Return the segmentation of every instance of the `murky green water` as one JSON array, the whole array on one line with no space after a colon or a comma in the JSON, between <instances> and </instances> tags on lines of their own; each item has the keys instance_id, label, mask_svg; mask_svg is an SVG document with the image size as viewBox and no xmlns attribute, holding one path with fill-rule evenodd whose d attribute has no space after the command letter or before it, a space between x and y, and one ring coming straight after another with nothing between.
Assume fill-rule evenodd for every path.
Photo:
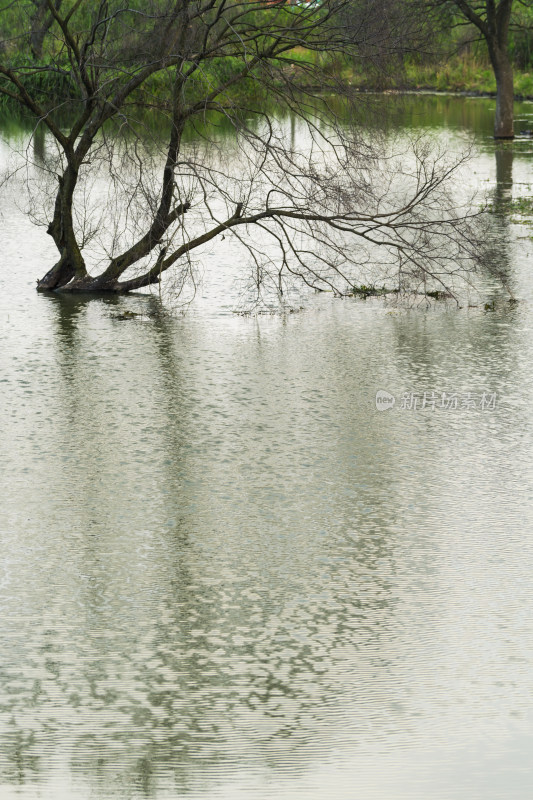
<instances>
[{"instance_id":1,"label":"murky green water","mask_svg":"<svg viewBox=\"0 0 533 800\"><path fill-rule=\"evenodd\" d=\"M301 314L253 318L235 317L227 291L234 266L230 247L207 254L204 291L187 315L118 321L118 309L148 310L154 299L86 300L38 296L33 285L54 256L44 231L32 228L5 188L0 199L3 244L0 271L0 543L0 798L255 800L333 797L337 800L527 800L533 792L533 460L532 451L533 337L532 229L502 221L496 255L507 268L520 304L470 308L409 309L317 296ZM511 158L495 156L490 134L492 101L412 97L403 113L409 124L447 127L451 143L477 128L478 153L463 180L485 183L510 192ZM514 144L514 193L528 193L533 149L526 141ZM393 393L397 405L386 413L375 410L378 389ZM441 393L457 394L457 407L441 408ZM518 114L530 128L533 106L521 105ZM13 145L25 137L16 126L4 132ZM418 409L401 408L414 393Z\"/></svg>"}]
</instances>

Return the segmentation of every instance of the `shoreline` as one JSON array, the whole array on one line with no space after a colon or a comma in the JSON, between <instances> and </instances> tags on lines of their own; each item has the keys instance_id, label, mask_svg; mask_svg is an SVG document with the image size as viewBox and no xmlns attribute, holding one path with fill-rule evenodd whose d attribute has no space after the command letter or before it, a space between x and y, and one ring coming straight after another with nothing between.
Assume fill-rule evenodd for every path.
<instances>
[{"instance_id":1,"label":"shoreline","mask_svg":"<svg viewBox=\"0 0 533 800\"><path fill-rule=\"evenodd\" d=\"M375 88L360 86L352 86L358 93L379 94L383 95L390 94L398 95L411 94L417 95L430 94L449 96L496 99L496 95L495 91L469 90L441 89L428 86L397 88ZM518 93L514 95L514 101L523 102L533 102L533 95L527 94L526 95Z\"/></svg>"}]
</instances>

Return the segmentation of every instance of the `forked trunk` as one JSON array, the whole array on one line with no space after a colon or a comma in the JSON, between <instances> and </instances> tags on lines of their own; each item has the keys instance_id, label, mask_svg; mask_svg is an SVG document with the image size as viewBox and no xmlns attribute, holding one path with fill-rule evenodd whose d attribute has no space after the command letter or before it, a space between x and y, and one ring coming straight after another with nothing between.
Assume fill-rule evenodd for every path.
<instances>
[{"instance_id":1,"label":"forked trunk","mask_svg":"<svg viewBox=\"0 0 533 800\"><path fill-rule=\"evenodd\" d=\"M123 253L111 259L106 269L99 276L91 276L87 272L82 252L77 240L73 222L73 206L74 192L78 181L80 164L89 150L93 138L89 136L71 157L64 173L59 179L53 218L47 231L54 241L60 254L59 260L37 284L37 291L90 292L103 292L124 293L159 282L162 271L174 262L164 262L167 248L160 245L168 229L186 213L190 206L189 201L173 205L175 167L186 118L180 114L179 93L176 89L173 123L170 134L166 161L164 169L160 201L147 232ZM126 280L121 280L122 275L132 266L148 256L159 246L159 254L154 264L145 273Z\"/></svg>"}]
</instances>

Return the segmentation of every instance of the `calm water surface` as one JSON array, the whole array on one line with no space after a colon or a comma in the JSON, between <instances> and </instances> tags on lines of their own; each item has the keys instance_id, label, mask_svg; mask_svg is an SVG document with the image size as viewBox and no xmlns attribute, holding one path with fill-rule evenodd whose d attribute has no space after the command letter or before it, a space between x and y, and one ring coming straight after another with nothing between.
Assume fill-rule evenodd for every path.
<instances>
[{"instance_id":1,"label":"calm water surface","mask_svg":"<svg viewBox=\"0 0 533 800\"><path fill-rule=\"evenodd\" d=\"M520 304L497 303L494 313L478 308L407 309L317 296L300 314L253 318L234 316L230 288L235 272L230 246L206 254L204 291L186 316L116 320L117 310L149 311L158 301L148 297L88 301L37 296L33 285L55 256L47 235L27 222L11 190L1 190L0 368L0 798L249 800L334 798L338 800L525 800L533 794L533 311L531 227L495 219L495 259L506 268ZM489 134L494 101L412 97L404 111L405 124L446 128L451 143L477 128L477 154L464 179L515 196L531 193L533 147L526 140L496 154ZM401 408L403 394L458 393L458 408ZM392 411L377 412L374 394L382 388L398 398ZM532 127L533 106L521 105L518 127ZM9 144L19 146L26 134L6 127ZM483 409L482 394L496 399Z\"/></svg>"}]
</instances>

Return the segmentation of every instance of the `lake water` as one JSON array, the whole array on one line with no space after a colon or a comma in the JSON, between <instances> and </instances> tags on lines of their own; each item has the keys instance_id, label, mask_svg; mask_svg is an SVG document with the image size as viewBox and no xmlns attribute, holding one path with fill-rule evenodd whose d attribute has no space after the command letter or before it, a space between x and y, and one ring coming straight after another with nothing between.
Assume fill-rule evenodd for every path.
<instances>
[{"instance_id":1,"label":"lake water","mask_svg":"<svg viewBox=\"0 0 533 800\"><path fill-rule=\"evenodd\" d=\"M316 296L297 314L251 317L235 316L229 288L235 267L230 244L205 253L205 284L188 314L117 320L117 311L150 312L159 302L149 297L87 300L37 295L34 285L55 257L48 236L27 221L9 187L0 196L2 259L0 269L0 799L101 800L186 798L190 800L428 800L525 800L533 795L533 295L531 226L495 218L496 260L507 269L518 304L491 290L496 308L410 307ZM531 194L533 141L496 147L490 138L494 101L429 96L407 99L401 124L445 130L451 146L476 131L476 156L463 181L517 196ZM533 105L517 104L518 128L532 128ZM17 148L27 134L5 122L4 138ZM394 408L375 410L378 389L395 396Z\"/></svg>"}]
</instances>

